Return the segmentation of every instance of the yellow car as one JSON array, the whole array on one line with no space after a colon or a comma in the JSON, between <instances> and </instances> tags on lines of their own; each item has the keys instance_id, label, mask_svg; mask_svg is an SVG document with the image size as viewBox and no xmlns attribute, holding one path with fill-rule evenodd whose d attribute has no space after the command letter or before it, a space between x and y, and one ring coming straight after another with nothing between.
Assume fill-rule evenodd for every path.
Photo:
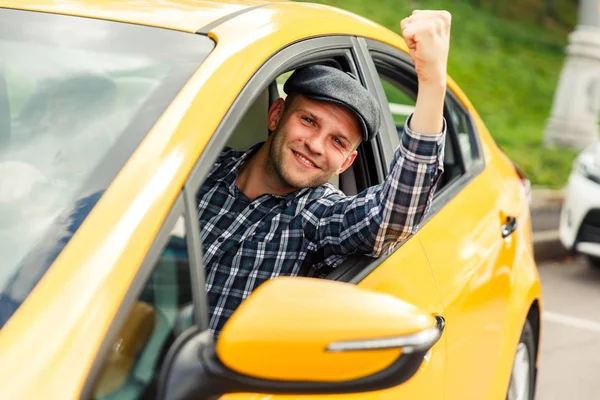
<instances>
[{"instance_id":1,"label":"yellow car","mask_svg":"<svg viewBox=\"0 0 600 400\"><path fill-rule=\"evenodd\" d=\"M378 138L362 144L355 164L332 182L349 196L384 180L405 121L413 108L417 90L416 75L403 40L397 34L354 14L324 6L289 2L173 0L150 1L92 0L0 0L0 326L0 399L207 399L330 399L533 399L540 335L541 288L533 256L526 181L494 143L482 120L458 86L449 79L445 108L448 132L445 148L445 170L425 222L390 255L379 259L354 256L323 278L279 277L259 287L230 318L215 344L206 328L208 319L200 236L194 195L224 146L244 149L265 139L268 106L283 93L280 86L294 69L307 64L327 64L353 73L381 102L383 123Z\"/></svg>"}]
</instances>

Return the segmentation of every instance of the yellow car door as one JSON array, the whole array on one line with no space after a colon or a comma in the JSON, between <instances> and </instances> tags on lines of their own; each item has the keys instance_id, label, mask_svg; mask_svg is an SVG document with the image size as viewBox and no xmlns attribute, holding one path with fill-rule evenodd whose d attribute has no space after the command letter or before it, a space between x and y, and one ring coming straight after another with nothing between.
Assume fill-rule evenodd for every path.
<instances>
[{"instance_id":1,"label":"yellow car door","mask_svg":"<svg viewBox=\"0 0 600 400\"><path fill-rule=\"evenodd\" d=\"M476 112L455 83L450 78L445 105L445 117L448 127L445 149L444 172L439 181L431 208L416 234L421 243L433 270L442 298L447 332L446 399L505 399L516 349L526 318L530 321L537 339L539 335L539 280L532 254L530 219L527 203L526 184L513 165L496 146ZM410 57L404 51L375 40L366 40L366 45L371 56L392 116L383 124L392 124L400 136L407 117L414 109L418 88L416 74Z\"/></svg>"},{"instance_id":2,"label":"yellow car door","mask_svg":"<svg viewBox=\"0 0 600 400\"><path fill-rule=\"evenodd\" d=\"M439 292L427 259L421 245L416 237L411 237L406 242L362 281L357 285L362 288L371 289L383 293L388 293L432 314L441 315L442 311L442 305L439 300ZM403 398L410 399L443 399L447 366L446 357L446 339L444 335L425 358L418 373L404 384L369 398L392 400Z\"/></svg>"},{"instance_id":3,"label":"yellow car door","mask_svg":"<svg viewBox=\"0 0 600 400\"><path fill-rule=\"evenodd\" d=\"M448 359L447 398L498 399L505 397L506 387L496 385L495 377L509 375L513 364L499 362L503 353L508 354L510 361L513 350L504 347L508 317L511 288L511 271L515 262L515 251L514 236L516 227L514 217L510 211L510 200L505 197L505 178L492 164L485 165L480 143L469 113L457 98L449 91L446 101L446 118L448 125L448 136L446 151L446 173L448 177L442 181L429 217L418 234L433 268L439 284L445 309L444 314L448 322Z\"/></svg>"}]
</instances>

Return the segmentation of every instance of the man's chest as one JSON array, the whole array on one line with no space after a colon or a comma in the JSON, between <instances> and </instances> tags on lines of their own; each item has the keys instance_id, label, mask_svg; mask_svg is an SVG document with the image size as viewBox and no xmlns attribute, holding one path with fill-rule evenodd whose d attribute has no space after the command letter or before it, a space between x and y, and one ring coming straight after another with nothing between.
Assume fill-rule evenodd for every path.
<instances>
[{"instance_id":1,"label":"man's chest","mask_svg":"<svg viewBox=\"0 0 600 400\"><path fill-rule=\"evenodd\" d=\"M207 262L216 261L226 255L242 257L264 257L268 258L295 257L313 247L306 237L306 222L303 217L301 202L290 201L279 197L269 196L262 196L252 201L236 193L231 193L228 187L224 185L217 185L207 190L201 191L197 197L198 209L198 218L201 230L201 237Z\"/></svg>"}]
</instances>

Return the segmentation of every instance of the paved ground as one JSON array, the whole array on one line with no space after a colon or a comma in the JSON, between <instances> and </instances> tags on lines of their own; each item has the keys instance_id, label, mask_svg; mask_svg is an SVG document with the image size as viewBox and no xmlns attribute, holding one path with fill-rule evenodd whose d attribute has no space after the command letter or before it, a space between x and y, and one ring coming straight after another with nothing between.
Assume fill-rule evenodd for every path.
<instances>
[{"instance_id":1,"label":"paved ground","mask_svg":"<svg viewBox=\"0 0 600 400\"><path fill-rule=\"evenodd\" d=\"M542 341L540 360L540 368L536 400L600 400L600 270L589 267L584 259L579 259L560 262L548 262L538 264L543 286L544 302Z\"/></svg>"},{"instance_id":2,"label":"paved ground","mask_svg":"<svg viewBox=\"0 0 600 400\"><path fill-rule=\"evenodd\" d=\"M531 214L532 222L532 228L534 232L543 232L554 231L558 230L560 215L560 208L554 208L552 209L536 209L532 210Z\"/></svg>"}]
</instances>

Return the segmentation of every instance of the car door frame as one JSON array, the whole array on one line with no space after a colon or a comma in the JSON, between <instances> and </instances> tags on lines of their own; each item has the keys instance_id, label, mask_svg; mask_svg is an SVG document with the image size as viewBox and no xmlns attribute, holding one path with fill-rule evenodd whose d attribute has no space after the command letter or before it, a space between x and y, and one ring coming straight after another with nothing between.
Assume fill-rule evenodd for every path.
<instances>
[{"instance_id":1,"label":"car door frame","mask_svg":"<svg viewBox=\"0 0 600 400\"><path fill-rule=\"evenodd\" d=\"M449 103L453 103L452 106L457 107L459 112L464 115L466 124L468 128L469 140L471 147L471 154L473 157L473 163L468 167L464 161L460 150L457 155L465 170L463 174L452 181L438 193L434 197L431 208L419 228L420 229L428 225L426 224L447 206L450 202L461 194L471 182L475 181L488 168L488 164L485 159L483 151L482 141L476 128L473 117L467 106L460 100L459 96L455 95L448 85L446 97L450 101L445 102L444 110L444 114L448 123L448 134L457 136L457 132L449 118ZM405 59L408 65L412 64L409 60L408 55L398 50L372 40L368 40L370 48L383 51L389 50ZM449 324L452 324L452 318L443 311L442 315L450 319ZM419 237L419 231L415 235ZM448 357L453 357L450 353ZM447 381L452 381L449 377ZM448 385L446 390L450 390ZM493 380L489 381L494 384Z\"/></svg>"}]
</instances>

